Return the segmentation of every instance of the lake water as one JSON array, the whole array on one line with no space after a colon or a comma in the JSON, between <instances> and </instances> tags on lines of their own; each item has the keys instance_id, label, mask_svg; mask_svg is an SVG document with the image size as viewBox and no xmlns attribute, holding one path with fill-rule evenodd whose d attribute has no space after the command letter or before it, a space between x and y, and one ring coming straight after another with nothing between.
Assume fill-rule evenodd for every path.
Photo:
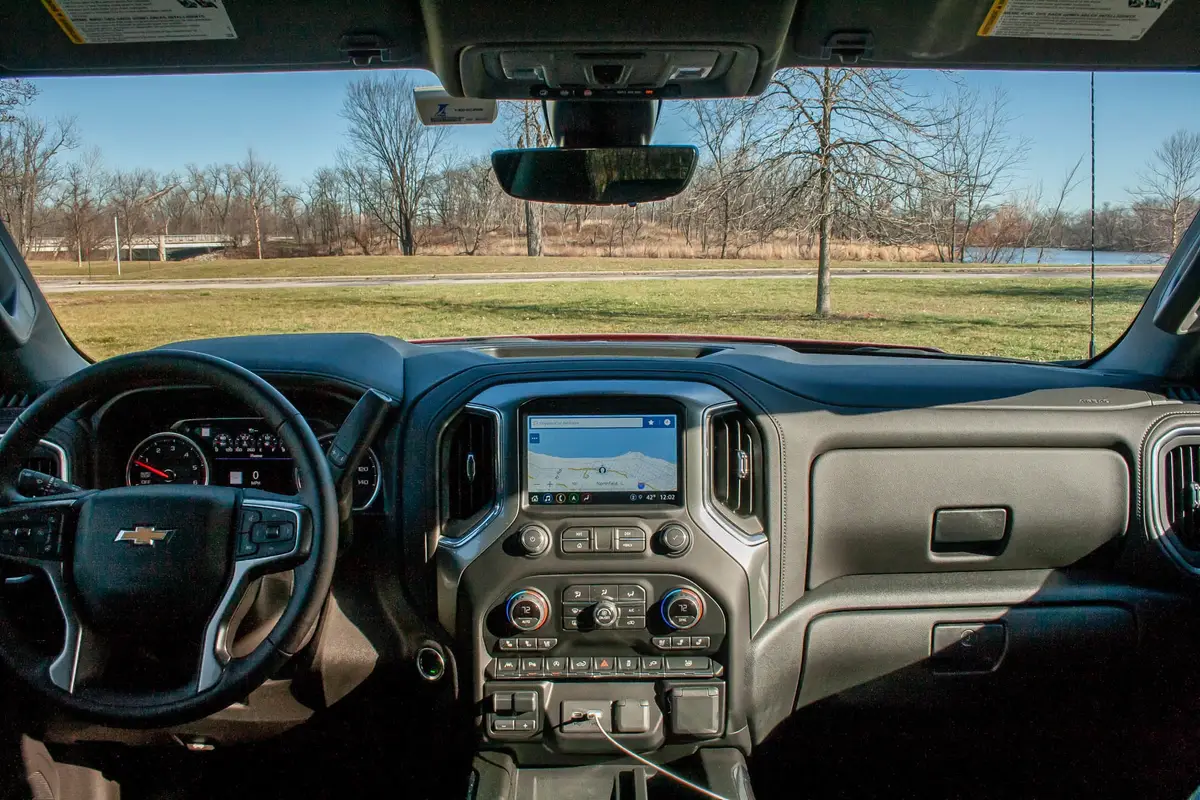
<instances>
[{"instance_id":1,"label":"lake water","mask_svg":"<svg viewBox=\"0 0 1200 800\"><path fill-rule=\"evenodd\" d=\"M1166 263L1167 255L1163 254L1097 250L1095 256L1096 265L1127 266L1162 265ZM1046 248L1041 253L1041 263L1053 265L1090 265L1090 250L1070 250L1055 248ZM1039 252L1037 248L1014 248L1004 252L997 263L1016 263L1037 264ZM968 248L967 261L972 261L983 256L981 248Z\"/></svg>"}]
</instances>

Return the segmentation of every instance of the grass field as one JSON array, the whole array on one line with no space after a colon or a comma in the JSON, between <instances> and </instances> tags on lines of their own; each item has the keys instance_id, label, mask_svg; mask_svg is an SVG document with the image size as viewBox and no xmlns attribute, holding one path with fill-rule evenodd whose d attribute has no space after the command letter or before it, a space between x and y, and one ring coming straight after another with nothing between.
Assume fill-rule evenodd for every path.
<instances>
[{"instance_id":1,"label":"grass field","mask_svg":"<svg viewBox=\"0 0 1200 800\"><path fill-rule=\"evenodd\" d=\"M603 272L762 269L816 269L816 262L797 260L753 260L606 258L570 258L566 257L518 258L503 256L412 256L343 256L331 257L229 260L198 262L124 262L120 280L145 280L306 277L394 275L426 275L541 272ZM1037 265L950 265L931 262L904 262L834 261L833 268L839 270L913 270L944 268L973 270L1030 269ZM74 261L33 261L29 266L39 278L70 279L89 279L87 264L82 271ZM94 262L90 274L91 280L117 280L115 262ZM1060 267L1042 265L1049 271Z\"/></svg>"},{"instance_id":2,"label":"grass field","mask_svg":"<svg viewBox=\"0 0 1200 800\"><path fill-rule=\"evenodd\" d=\"M696 332L850 340L938 346L948 351L1047 360L1085 357L1087 352L1088 282L1083 279L1023 279L897 280L867 279L834 282L835 319L814 319L814 281L808 279L684 281L403 286L371 288L61 293L48 296L67 333L89 354L98 358L179 340L240 334L325 331L367 331L407 338L569 332ZM1129 325L1153 281L1107 278L1098 283L1097 344L1107 346Z\"/></svg>"}]
</instances>

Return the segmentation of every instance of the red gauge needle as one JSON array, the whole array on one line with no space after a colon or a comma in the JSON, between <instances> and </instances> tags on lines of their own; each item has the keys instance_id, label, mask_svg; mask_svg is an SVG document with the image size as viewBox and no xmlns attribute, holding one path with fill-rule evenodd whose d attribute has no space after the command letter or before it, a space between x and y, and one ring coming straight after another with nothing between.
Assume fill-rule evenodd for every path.
<instances>
[{"instance_id":1,"label":"red gauge needle","mask_svg":"<svg viewBox=\"0 0 1200 800\"><path fill-rule=\"evenodd\" d=\"M135 465L139 466L162 478L171 479L169 474L141 461L134 460Z\"/></svg>"}]
</instances>

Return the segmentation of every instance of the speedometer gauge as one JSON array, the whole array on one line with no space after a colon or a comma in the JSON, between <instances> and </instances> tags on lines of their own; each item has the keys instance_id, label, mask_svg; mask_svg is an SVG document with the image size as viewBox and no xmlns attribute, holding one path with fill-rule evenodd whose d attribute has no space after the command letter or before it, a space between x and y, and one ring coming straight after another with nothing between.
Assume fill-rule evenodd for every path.
<instances>
[{"instance_id":1,"label":"speedometer gauge","mask_svg":"<svg viewBox=\"0 0 1200 800\"><path fill-rule=\"evenodd\" d=\"M203 452L193 440L179 433L163 432L151 436L139 443L131 455L127 464L126 479L128 486L140 486L164 484L182 484L207 485L209 480L209 463Z\"/></svg>"}]
</instances>

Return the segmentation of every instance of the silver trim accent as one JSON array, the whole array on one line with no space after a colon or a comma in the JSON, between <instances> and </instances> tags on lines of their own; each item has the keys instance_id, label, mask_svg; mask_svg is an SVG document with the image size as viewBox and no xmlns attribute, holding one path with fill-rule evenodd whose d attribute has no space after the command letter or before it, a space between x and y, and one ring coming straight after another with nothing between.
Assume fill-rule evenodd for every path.
<instances>
[{"instance_id":1,"label":"silver trim accent","mask_svg":"<svg viewBox=\"0 0 1200 800\"><path fill-rule=\"evenodd\" d=\"M1145 500L1147 507L1147 532L1156 542L1168 557L1181 569L1193 575L1200 575L1200 567L1189 562L1181 550L1181 544L1169 528L1169 523L1163 517L1163 511L1160 499L1160 458L1171 442L1184 436L1200 435L1200 426L1183 426L1166 431L1151 445L1147 459L1149 463L1148 488Z\"/></svg>"},{"instance_id":2,"label":"silver trim accent","mask_svg":"<svg viewBox=\"0 0 1200 800\"><path fill-rule=\"evenodd\" d=\"M440 652L433 648L428 646L422 646L417 652L415 660L418 673L422 679L431 682L437 682L445 675L446 667L445 659ZM441 666L441 673L437 675L428 675L421 667L421 662L422 654L428 652L434 655Z\"/></svg>"},{"instance_id":3,"label":"silver trim accent","mask_svg":"<svg viewBox=\"0 0 1200 800\"><path fill-rule=\"evenodd\" d=\"M191 438L183 434L173 431L160 431L146 437L131 450L126 467L126 486L130 487L134 486L131 481L131 470L135 457L147 442L160 437L172 437L181 439L190 445L200 456L205 468L204 482L200 485L209 485L211 478L211 466L202 448ZM179 484L183 485L193 485L191 484Z\"/></svg>"},{"instance_id":4,"label":"silver trim accent","mask_svg":"<svg viewBox=\"0 0 1200 800\"><path fill-rule=\"evenodd\" d=\"M56 443L45 439L39 439L39 445L54 451L59 461L59 474L58 476L61 480L69 482L69 469L68 458L65 449Z\"/></svg>"},{"instance_id":5,"label":"silver trim accent","mask_svg":"<svg viewBox=\"0 0 1200 800\"><path fill-rule=\"evenodd\" d=\"M196 686L197 694L206 691L218 682L227 664L232 660L228 647L228 623L250 580L250 575L260 568L289 558L297 552L301 540L303 520L300 510L308 510L305 505L257 499L243 500L242 508L271 508L291 512L296 519L296 536L292 549L284 554L234 561L234 569L224 594L205 629L202 647L201 661Z\"/></svg>"},{"instance_id":6,"label":"silver trim accent","mask_svg":"<svg viewBox=\"0 0 1200 800\"><path fill-rule=\"evenodd\" d=\"M471 401L458 413L449 418L439 431L437 441L438 464L435 473L435 483L436 501L438 503L437 526L438 547L459 548L471 541L478 533L489 525L504 509L503 454L507 442L507 434L504 428L504 418L500 411L494 408ZM442 443L446 430L462 413L468 411L493 417L495 432L493 458L493 474L496 488L495 499L487 514L465 533L457 537L444 537L442 533L443 525L441 517L441 509L443 484L441 462Z\"/></svg>"},{"instance_id":7,"label":"silver trim accent","mask_svg":"<svg viewBox=\"0 0 1200 800\"><path fill-rule=\"evenodd\" d=\"M741 530L726 518L715 506L711 472L712 444L710 431L712 418L719 413L740 407L735 401L731 401L706 407L701 415L702 435L702 503L705 509L726 531L748 545L757 546L766 542L767 538L765 533L749 534Z\"/></svg>"}]
</instances>

